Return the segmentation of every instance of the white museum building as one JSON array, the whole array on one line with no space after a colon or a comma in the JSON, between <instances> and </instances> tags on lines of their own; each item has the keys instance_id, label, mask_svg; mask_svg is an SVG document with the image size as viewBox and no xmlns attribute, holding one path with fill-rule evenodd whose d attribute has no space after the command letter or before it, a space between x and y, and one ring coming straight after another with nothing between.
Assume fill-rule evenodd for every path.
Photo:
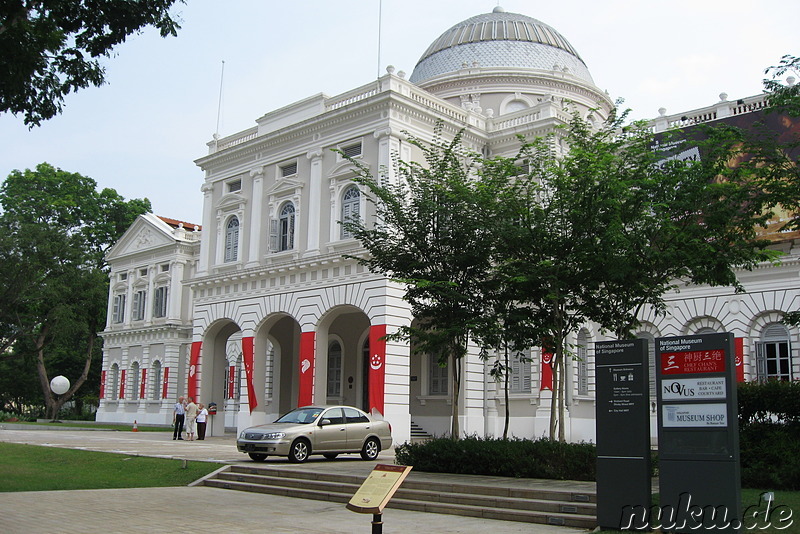
<instances>
[{"instance_id":1,"label":"white museum building","mask_svg":"<svg viewBox=\"0 0 800 534\"><path fill-rule=\"evenodd\" d=\"M111 279L104 344L98 421L170 425L175 398L186 394L218 408L208 427L212 436L270 421L288 410L310 403L355 405L390 421L396 443L408 441L417 430L439 436L450 430L450 375L435 359L416 353L406 344L382 339L413 320L400 286L350 260L366 253L339 222L351 216L374 222L374 208L353 181L357 169L337 151L357 159L386 180L394 180L392 158L418 162L422 156L408 141L408 135L430 141L439 122L446 138L462 130L466 147L489 156L515 156L521 135L530 139L550 133L571 118L565 106L601 122L614 105L608 95L597 87L579 54L557 30L534 18L497 9L453 25L429 46L409 77L389 66L384 76L336 97L318 94L258 117L253 128L208 143L208 154L195 161L204 173L202 218L197 226L149 214L140 216L107 254ZM732 288L686 286L669 296L665 316L645 315L638 336L648 338L716 332L734 332L741 379L800 377L799 330L779 323L784 312L800 308L800 233L774 235L774 246L787 253L779 265L769 264L740 274L746 293L735 294ZM589 323L573 334L578 355L567 364L567 439L593 441L595 409L593 344L608 339ZM503 387L488 375L491 364L475 354L468 355L463 366L460 426L465 434L500 435L504 424ZM542 378L545 367L539 347L532 347L531 362L516 364L510 384L510 434L533 439L547 434L551 394ZM656 131L756 112L764 106L762 95L730 102L725 96L708 108L655 119Z\"/></svg>"}]
</instances>

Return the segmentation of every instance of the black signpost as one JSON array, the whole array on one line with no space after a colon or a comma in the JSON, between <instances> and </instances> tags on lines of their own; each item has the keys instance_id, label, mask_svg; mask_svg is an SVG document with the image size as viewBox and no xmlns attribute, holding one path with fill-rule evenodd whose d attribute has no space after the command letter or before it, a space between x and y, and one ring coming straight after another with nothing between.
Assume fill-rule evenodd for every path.
<instances>
[{"instance_id":1,"label":"black signpost","mask_svg":"<svg viewBox=\"0 0 800 534\"><path fill-rule=\"evenodd\" d=\"M674 532L695 532L699 531L734 532L740 528L741 500L734 339L731 333L661 338L656 339L657 384L659 403L658 419L660 507L659 527L663 530Z\"/></svg>"},{"instance_id":2,"label":"black signpost","mask_svg":"<svg viewBox=\"0 0 800 534\"><path fill-rule=\"evenodd\" d=\"M649 378L647 340L642 339L634 340L599 342L595 344L596 380L597 488L597 515L599 527L607 529L649 530L644 513L631 513L650 509L651 495L650 427L649 414Z\"/></svg>"}]
</instances>

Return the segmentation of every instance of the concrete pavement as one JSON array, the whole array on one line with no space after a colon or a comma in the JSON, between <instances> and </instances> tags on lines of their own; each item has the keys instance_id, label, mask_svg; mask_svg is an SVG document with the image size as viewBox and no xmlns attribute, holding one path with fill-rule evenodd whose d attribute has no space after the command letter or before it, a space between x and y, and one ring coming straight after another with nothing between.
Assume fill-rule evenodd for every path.
<instances>
[{"instance_id":1,"label":"concrete pavement","mask_svg":"<svg viewBox=\"0 0 800 534\"><path fill-rule=\"evenodd\" d=\"M0 498L0 533L152 533L171 532L292 533L347 534L371 531L372 516L353 513L341 504L196 486L185 487L5 493ZM0 423L0 442L20 443L164 458L173 458L229 464L252 464L246 455L237 452L233 435L208 438L204 441L173 441L167 432L130 432L66 430L49 430ZM431 533L485 533L572 534L584 531L569 528L390 509L384 509L384 534L413 532L422 529ZM333 462L313 457L300 468L368 475L376 463L394 463L393 451L383 451L376 462L363 462L355 455L344 455ZM533 487L537 485L575 487L578 491L594 487L586 483L479 477L483 483ZM411 471L411 475L421 479L457 479L461 475L436 475ZM299 468L280 457L266 461L272 467Z\"/></svg>"}]
</instances>

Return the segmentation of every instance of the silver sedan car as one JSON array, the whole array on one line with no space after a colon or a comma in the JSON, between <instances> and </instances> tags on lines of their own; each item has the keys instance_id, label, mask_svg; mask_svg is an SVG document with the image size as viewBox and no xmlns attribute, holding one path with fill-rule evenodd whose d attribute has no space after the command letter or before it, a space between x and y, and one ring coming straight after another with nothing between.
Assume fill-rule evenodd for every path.
<instances>
[{"instance_id":1,"label":"silver sedan car","mask_svg":"<svg viewBox=\"0 0 800 534\"><path fill-rule=\"evenodd\" d=\"M299 463L304 461L312 454L321 454L328 459L334 459L339 453L360 453L363 460L374 460L382 449L390 447L392 443L391 428L388 422L375 419L357 408L345 406L305 406L287 413L273 423L248 428L241 432L237 441L237 450L248 454L253 461L262 462L270 455L287 456L291 462Z\"/></svg>"}]
</instances>

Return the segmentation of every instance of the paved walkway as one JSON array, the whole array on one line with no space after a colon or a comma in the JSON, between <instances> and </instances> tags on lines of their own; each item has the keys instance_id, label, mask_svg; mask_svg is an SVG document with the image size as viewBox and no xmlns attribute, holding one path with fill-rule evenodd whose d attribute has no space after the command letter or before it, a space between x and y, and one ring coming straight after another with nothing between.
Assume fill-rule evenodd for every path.
<instances>
[{"instance_id":1,"label":"paved walkway","mask_svg":"<svg viewBox=\"0 0 800 534\"><path fill-rule=\"evenodd\" d=\"M371 531L371 516L349 512L342 504L195 486L189 487L5 493L0 496L0 533L152 533L169 532L292 533L347 534ZM246 456L236 450L234 435L213 437L203 441L173 441L169 433L61 430L34 429L0 423L0 442L6 442L230 464L252 464ZM572 534L584 531L569 528L387 509L383 514L384 534L416 532L423 526L425 532L433 533L552 534ZM393 451L383 451L376 462L364 462L356 455L344 455L333 462L313 457L300 468L367 475L377 463L394 463ZM480 479L482 483L521 487L560 486L573 488L577 491L594 490L594 484L584 483L488 477L469 477ZM464 475L437 475L411 471L415 479L457 480ZM298 469L283 458L269 458L266 465Z\"/></svg>"}]
</instances>

